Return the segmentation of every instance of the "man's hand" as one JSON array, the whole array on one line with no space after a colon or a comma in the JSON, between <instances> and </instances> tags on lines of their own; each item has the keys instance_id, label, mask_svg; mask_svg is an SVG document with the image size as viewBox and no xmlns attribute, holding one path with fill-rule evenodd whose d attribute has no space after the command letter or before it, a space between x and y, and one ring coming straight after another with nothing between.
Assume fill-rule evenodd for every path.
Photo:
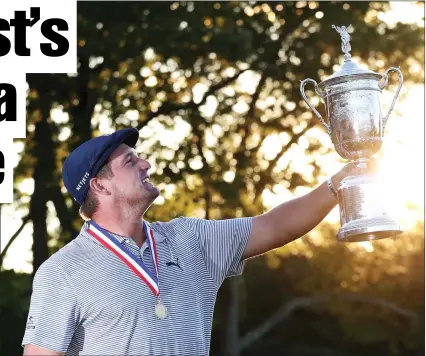
<instances>
[{"instance_id":1,"label":"man's hand","mask_svg":"<svg viewBox=\"0 0 426 356\"><path fill-rule=\"evenodd\" d=\"M333 186L337 191L339 187L342 180L347 177L352 176L363 174L372 174L377 172L377 163L375 159L371 158L364 162L356 164L357 163L351 162L347 163L344 167L332 176L331 179Z\"/></svg>"}]
</instances>

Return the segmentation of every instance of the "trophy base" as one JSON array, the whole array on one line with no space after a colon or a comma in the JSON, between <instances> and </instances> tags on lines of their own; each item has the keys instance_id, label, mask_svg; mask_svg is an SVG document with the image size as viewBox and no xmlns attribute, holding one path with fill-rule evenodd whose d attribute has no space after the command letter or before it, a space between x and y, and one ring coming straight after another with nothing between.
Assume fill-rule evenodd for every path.
<instances>
[{"instance_id":1,"label":"trophy base","mask_svg":"<svg viewBox=\"0 0 426 356\"><path fill-rule=\"evenodd\" d=\"M358 221L353 221L341 227L337 235L337 240L344 242L357 242L377 240L386 238L398 235L402 233L403 231L400 225L397 223L388 219L372 219L368 220Z\"/></svg>"}]
</instances>

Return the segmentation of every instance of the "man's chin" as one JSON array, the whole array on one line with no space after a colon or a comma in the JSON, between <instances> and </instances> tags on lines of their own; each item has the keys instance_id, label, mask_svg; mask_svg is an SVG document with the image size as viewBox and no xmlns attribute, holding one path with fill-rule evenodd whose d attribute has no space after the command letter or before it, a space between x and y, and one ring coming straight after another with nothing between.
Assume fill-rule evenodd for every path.
<instances>
[{"instance_id":1,"label":"man's chin","mask_svg":"<svg viewBox=\"0 0 426 356\"><path fill-rule=\"evenodd\" d=\"M157 192L153 192L149 197L147 196L146 195L140 203L143 208L143 215L147 211L158 197L159 197L160 193L157 189Z\"/></svg>"},{"instance_id":2,"label":"man's chin","mask_svg":"<svg viewBox=\"0 0 426 356\"><path fill-rule=\"evenodd\" d=\"M156 187L155 188L155 189L157 193L157 197L161 194L159 189Z\"/></svg>"},{"instance_id":3,"label":"man's chin","mask_svg":"<svg viewBox=\"0 0 426 356\"><path fill-rule=\"evenodd\" d=\"M152 202L154 202L161 194L159 190L157 188L157 191L153 198Z\"/></svg>"},{"instance_id":4,"label":"man's chin","mask_svg":"<svg viewBox=\"0 0 426 356\"><path fill-rule=\"evenodd\" d=\"M149 204L149 207L160 195L160 191L158 188L154 187L153 189L148 192L145 193L143 199L143 200Z\"/></svg>"}]
</instances>

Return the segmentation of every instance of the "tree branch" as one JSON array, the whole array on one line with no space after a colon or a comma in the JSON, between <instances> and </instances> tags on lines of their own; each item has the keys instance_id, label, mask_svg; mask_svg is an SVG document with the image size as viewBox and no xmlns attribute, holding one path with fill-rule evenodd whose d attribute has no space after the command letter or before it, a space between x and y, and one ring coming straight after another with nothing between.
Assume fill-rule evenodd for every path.
<instances>
[{"instance_id":1,"label":"tree branch","mask_svg":"<svg viewBox=\"0 0 426 356\"><path fill-rule=\"evenodd\" d=\"M256 119L256 105L266 81L267 77L263 72L252 97L252 102L250 103L249 110L246 116L246 121L242 124L237 127L236 132L239 132L240 130L244 130L244 135L243 135L239 150L235 154L237 162L237 168L239 169L241 168L240 163L245 161L241 159L246 149L247 140L249 136L251 126L248 121L254 122Z\"/></svg>"},{"instance_id":2,"label":"tree branch","mask_svg":"<svg viewBox=\"0 0 426 356\"><path fill-rule=\"evenodd\" d=\"M298 133L293 135L290 140L286 145L282 146L281 150L273 160L271 160L268 169L264 172L267 172L267 175L270 176L278 161L281 157L287 150L290 146L298 141L300 137L301 137L310 129L314 126L314 124L311 120L311 123L306 126L302 131Z\"/></svg>"},{"instance_id":3,"label":"tree branch","mask_svg":"<svg viewBox=\"0 0 426 356\"><path fill-rule=\"evenodd\" d=\"M375 305L382 308L388 309L399 315L409 318L417 318L417 314L410 310L404 309L389 301L374 297L347 292L349 293L329 294L319 294L312 297L300 298L296 298L285 303L271 316L259 326L253 330L248 332L240 341L239 346L241 351L260 339L271 330L279 323L290 316L297 309L313 307L313 305L328 302L335 298L343 300L365 303Z\"/></svg>"},{"instance_id":4,"label":"tree branch","mask_svg":"<svg viewBox=\"0 0 426 356\"><path fill-rule=\"evenodd\" d=\"M277 166L278 161L287 150L292 144L297 142L299 138L303 136L309 129L313 127L314 123L311 123L300 132L293 135L289 142L285 145L283 145L281 151L277 154L275 158L269 162L269 165L267 169L259 173L260 179L255 185L255 196L261 198L261 193L265 187L266 182L270 181L270 179L273 169ZM261 144L258 145L257 150L261 147Z\"/></svg>"},{"instance_id":5,"label":"tree branch","mask_svg":"<svg viewBox=\"0 0 426 356\"><path fill-rule=\"evenodd\" d=\"M4 258L8 250L13 243L22 231L23 229L30 219L30 217L28 213L22 220L21 226L16 231L9 240L3 251L1 252L0 257L0 269L1 269Z\"/></svg>"},{"instance_id":6,"label":"tree branch","mask_svg":"<svg viewBox=\"0 0 426 356\"><path fill-rule=\"evenodd\" d=\"M234 81L243 73L251 68L247 68L237 72L234 76L229 77L216 84L211 85L204 95L199 103L192 101L185 103L178 104L165 102L156 112L150 112L147 118L144 122L144 125L156 117L176 111L180 110L191 109L196 109L203 105L206 101L207 97L215 93L216 91L221 89L232 83Z\"/></svg>"}]
</instances>

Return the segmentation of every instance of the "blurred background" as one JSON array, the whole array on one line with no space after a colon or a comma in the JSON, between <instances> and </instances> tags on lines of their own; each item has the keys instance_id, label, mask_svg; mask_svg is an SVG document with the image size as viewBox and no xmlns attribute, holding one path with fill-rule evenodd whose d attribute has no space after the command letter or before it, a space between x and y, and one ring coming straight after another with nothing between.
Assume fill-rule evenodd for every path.
<instances>
[{"instance_id":1,"label":"blurred background","mask_svg":"<svg viewBox=\"0 0 426 356\"><path fill-rule=\"evenodd\" d=\"M365 67L383 74L389 66L401 66L405 83L386 127L383 148L376 157L380 159L380 174L388 193L389 207L406 231L400 236L372 242L338 243L335 238L339 225L337 208L333 210L320 226L301 239L248 262L243 276L228 279L221 288L215 311L210 355L220 356L283 355L289 356L424 355L425 330L424 259L424 2L236 2L78 2L78 75L27 75L27 139L15 140L14 203L1 206L0 317L3 331L0 335L0 355L20 355L34 272L52 254L76 236L82 224L77 207L64 190L60 171L66 155L84 140L128 126L140 128L138 152L152 164L152 180L163 192L148 213L146 219L166 221L181 215L214 219L256 215L292 198L308 192L341 167L343 163L321 125L302 100L299 89L300 80L312 78L319 82L338 70L343 61L340 36L332 27L352 24L351 41L353 59ZM381 97L383 112L387 112L397 85L397 75L392 75ZM308 96L324 116L324 104L308 89Z\"/></svg>"}]
</instances>

